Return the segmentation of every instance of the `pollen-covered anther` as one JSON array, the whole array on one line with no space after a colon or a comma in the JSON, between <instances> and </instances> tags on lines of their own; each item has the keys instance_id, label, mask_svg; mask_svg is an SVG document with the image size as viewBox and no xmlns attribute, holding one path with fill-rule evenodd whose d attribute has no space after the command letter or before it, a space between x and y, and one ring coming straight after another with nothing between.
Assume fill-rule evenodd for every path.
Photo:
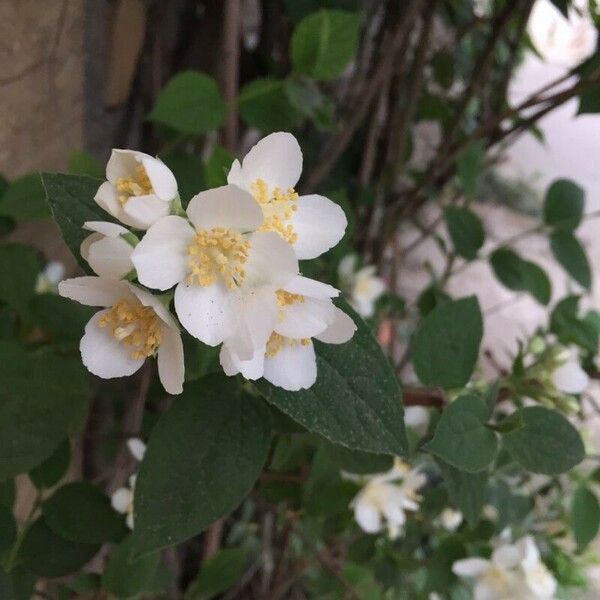
<instances>
[{"instance_id":1,"label":"pollen-covered anther","mask_svg":"<svg viewBox=\"0 0 600 600\"><path fill-rule=\"evenodd\" d=\"M148 195L154 193L151 182L144 166L140 164L136 168L133 175L129 177L122 177L117 180L116 187L119 194L118 197L120 204L124 206L131 196L137 196Z\"/></svg>"},{"instance_id":2,"label":"pollen-covered anther","mask_svg":"<svg viewBox=\"0 0 600 600\"><path fill-rule=\"evenodd\" d=\"M305 301L305 297L300 294L295 294L281 289L276 291L276 295L279 306L285 306L297 303L301 303Z\"/></svg>"},{"instance_id":3,"label":"pollen-covered anther","mask_svg":"<svg viewBox=\"0 0 600 600\"><path fill-rule=\"evenodd\" d=\"M98 322L99 328L108 328L112 336L131 349L131 357L137 360L146 358L155 354L163 339L162 326L160 321L153 308L121 298L112 307Z\"/></svg>"},{"instance_id":4,"label":"pollen-covered anther","mask_svg":"<svg viewBox=\"0 0 600 600\"><path fill-rule=\"evenodd\" d=\"M283 336L273 331L268 341L266 347L265 355L270 358L274 357L281 351L283 347L288 346L292 347L297 346L310 346L312 342L311 338L294 339Z\"/></svg>"},{"instance_id":5,"label":"pollen-covered anther","mask_svg":"<svg viewBox=\"0 0 600 600\"><path fill-rule=\"evenodd\" d=\"M247 261L250 248L250 244L240 233L224 228L215 228L208 230L201 230L196 233L193 243L186 249L189 258L188 263L190 271L187 280L189 285L197 284L203 286L214 284L220 276L227 287L232 290L242 284L245 276L245 270L244 265Z\"/></svg>"},{"instance_id":6,"label":"pollen-covered anther","mask_svg":"<svg viewBox=\"0 0 600 600\"><path fill-rule=\"evenodd\" d=\"M298 238L297 234L291 224L287 223L298 209L296 202L299 196L293 188L288 188L286 192L277 186L271 190L263 179L258 179L250 185L251 192L256 201L260 204L263 210L264 220L262 225L259 231L273 231L277 233L289 243L295 243Z\"/></svg>"}]
</instances>

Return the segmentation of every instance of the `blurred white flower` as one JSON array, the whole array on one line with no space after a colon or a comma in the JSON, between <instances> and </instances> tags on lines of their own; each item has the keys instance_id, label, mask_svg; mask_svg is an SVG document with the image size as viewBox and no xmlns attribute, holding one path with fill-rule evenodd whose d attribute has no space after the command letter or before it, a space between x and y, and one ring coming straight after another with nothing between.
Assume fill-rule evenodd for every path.
<instances>
[{"instance_id":1,"label":"blurred white flower","mask_svg":"<svg viewBox=\"0 0 600 600\"><path fill-rule=\"evenodd\" d=\"M292 134L285 132L276 132L265 137L252 147L241 163L237 160L234 161L228 175L228 183L234 184L251 193L262 209L265 218L260 230L277 232L282 238L292 245L299 259L311 259L319 256L337 244L343 236L347 225L347 219L341 207L324 196L314 194L299 196L294 188L301 175L303 158L299 144Z\"/></svg>"},{"instance_id":2,"label":"blurred white flower","mask_svg":"<svg viewBox=\"0 0 600 600\"><path fill-rule=\"evenodd\" d=\"M126 524L132 530L134 526L134 506L133 504L137 474L133 474L129 478L127 487L121 487L114 492L111 497L111 506L118 512L126 515ZM131 454L138 462L142 461L147 446L139 438L132 438L127 441L127 446Z\"/></svg>"},{"instance_id":3,"label":"blurred white flower","mask_svg":"<svg viewBox=\"0 0 600 600\"><path fill-rule=\"evenodd\" d=\"M58 261L50 261L45 267L41 273L39 273L36 282L35 291L37 294L48 293L57 293L58 283L64 278L65 272L65 268L64 264Z\"/></svg>"},{"instance_id":4,"label":"blurred white flower","mask_svg":"<svg viewBox=\"0 0 600 600\"><path fill-rule=\"evenodd\" d=\"M361 482L366 481L364 486L351 503L357 523L365 533L378 533L386 526L390 538L395 539L401 534L406 520L406 511L418 511L421 498L418 494L418 490L426 483L426 476L417 469L411 469L409 465L396 458L393 468L386 473L366 477L344 474L345 478Z\"/></svg>"},{"instance_id":5,"label":"blurred white flower","mask_svg":"<svg viewBox=\"0 0 600 600\"><path fill-rule=\"evenodd\" d=\"M450 507L445 507L442 511L439 516L439 522L441 526L445 529L449 531L454 531L459 528L463 521L463 516L461 512L457 510Z\"/></svg>"},{"instance_id":6,"label":"blurred white flower","mask_svg":"<svg viewBox=\"0 0 600 600\"><path fill-rule=\"evenodd\" d=\"M140 463L143 459L145 454L146 449L146 445L141 439L137 438L131 438L127 440L127 447L131 455Z\"/></svg>"},{"instance_id":7,"label":"blurred white flower","mask_svg":"<svg viewBox=\"0 0 600 600\"><path fill-rule=\"evenodd\" d=\"M494 550L490 559L478 558L467 558L454 563L452 569L455 574L461 577L471 577L475 579L474 590L474 600L549 600L553 598L556 592L557 586L556 580L541 560L539 551L531 535L522 538L513 544L503 543Z\"/></svg>"},{"instance_id":8,"label":"blurred white flower","mask_svg":"<svg viewBox=\"0 0 600 600\"><path fill-rule=\"evenodd\" d=\"M491 14L493 8L493 4L492 0L473 0L473 11L476 16L480 18L488 16Z\"/></svg>"},{"instance_id":9,"label":"blurred white flower","mask_svg":"<svg viewBox=\"0 0 600 600\"><path fill-rule=\"evenodd\" d=\"M85 259L96 274L101 277L120 279L124 277L134 269L131 257L134 246L127 241L128 238L135 238L131 232L121 225L108 222L94 221L96 222L85 222L83 228L94 233L85 238L80 247L81 256Z\"/></svg>"},{"instance_id":10,"label":"blurred white flower","mask_svg":"<svg viewBox=\"0 0 600 600\"><path fill-rule=\"evenodd\" d=\"M290 245L284 242L277 233L257 231L263 220L262 211L250 194L234 185L227 185L200 193L191 200L187 208L187 215L191 223L179 216L167 216L155 223L133 251L132 258L140 283L148 287L164 291L176 285L174 299L175 310L183 327L192 335L208 345L215 346L227 340L232 351L243 360L250 360L257 350L264 347L275 326L279 310L275 292L289 283L298 273L298 262Z\"/></svg>"},{"instance_id":11,"label":"blurred white flower","mask_svg":"<svg viewBox=\"0 0 600 600\"><path fill-rule=\"evenodd\" d=\"M428 409L422 406L407 406L404 411L404 421L406 426L411 428L421 435L426 434L429 424L430 418L430 414Z\"/></svg>"},{"instance_id":12,"label":"blurred white flower","mask_svg":"<svg viewBox=\"0 0 600 600\"><path fill-rule=\"evenodd\" d=\"M357 328L351 318L333 304L331 298L338 295L338 290L326 284L300 276L298 276L284 288L277 291L276 296L279 307L279 314L274 329L265 346L259 349L249 361L242 361L226 341L221 348L220 361L226 374L233 375L240 373L245 377L252 380L263 377L274 385L292 391L309 388L315 383L317 375L316 358L311 338L315 338L326 343L340 344L349 340Z\"/></svg>"},{"instance_id":13,"label":"blurred white flower","mask_svg":"<svg viewBox=\"0 0 600 600\"><path fill-rule=\"evenodd\" d=\"M353 255L348 255L340 261L338 268L338 274L340 281L340 285L342 289L348 297L348 301L361 316L367 318L373 316L375 309L375 303L385 291L386 287L382 279L375 275L376 271L375 266L366 266L356 271L357 256Z\"/></svg>"},{"instance_id":14,"label":"blurred white flower","mask_svg":"<svg viewBox=\"0 0 600 600\"><path fill-rule=\"evenodd\" d=\"M123 223L136 229L145 230L159 219L171 213L172 203L178 196L177 183L173 174L163 162L142 152L131 150L113 149L106 168L106 180L98 189L95 200L104 210Z\"/></svg>"},{"instance_id":15,"label":"blurred white flower","mask_svg":"<svg viewBox=\"0 0 600 600\"><path fill-rule=\"evenodd\" d=\"M159 298L136 286L123 281L86 276L62 281L59 285L59 294L88 306L106 307L94 315L86 325L85 333L80 343L80 348L83 364L94 374L102 378L113 378L131 375L139 369L148 357L157 356L159 378L166 391L172 394L181 394L184 377L184 361L182 341L177 324Z\"/></svg>"},{"instance_id":16,"label":"blurred white flower","mask_svg":"<svg viewBox=\"0 0 600 600\"><path fill-rule=\"evenodd\" d=\"M552 375L553 382L556 388L560 391L567 394L581 394L587 387L589 383L589 377L581 366L575 351L566 349L557 358L561 364L554 371Z\"/></svg>"},{"instance_id":17,"label":"blurred white flower","mask_svg":"<svg viewBox=\"0 0 600 600\"><path fill-rule=\"evenodd\" d=\"M598 39L598 32L589 11L588 0L575 0L569 8L568 13L568 20L550 0L536 0L528 22L528 31L532 44L543 59L547 62L568 68L573 68L595 53Z\"/></svg>"}]
</instances>

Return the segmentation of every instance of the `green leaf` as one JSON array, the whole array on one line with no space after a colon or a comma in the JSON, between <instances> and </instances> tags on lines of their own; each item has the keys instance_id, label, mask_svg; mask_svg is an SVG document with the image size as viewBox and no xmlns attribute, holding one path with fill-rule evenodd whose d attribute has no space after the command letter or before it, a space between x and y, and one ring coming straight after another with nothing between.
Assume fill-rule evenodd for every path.
<instances>
[{"instance_id":1,"label":"green leaf","mask_svg":"<svg viewBox=\"0 0 600 600\"><path fill-rule=\"evenodd\" d=\"M349 449L336 444L324 443L324 449L330 461L336 465L336 470L359 474L364 474L379 473L387 471L393 467L393 457L382 454L375 454Z\"/></svg>"},{"instance_id":2,"label":"green leaf","mask_svg":"<svg viewBox=\"0 0 600 600\"><path fill-rule=\"evenodd\" d=\"M587 290L591 290L592 280L592 276L590 266L585 251L575 236L570 231L560 230L556 230L550 237L550 244L554 257L571 277Z\"/></svg>"},{"instance_id":3,"label":"green leaf","mask_svg":"<svg viewBox=\"0 0 600 600\"><path fill-rule=\"evenodd\" d=\"M185 600L209 600L214 597L225 592L235 584L243 574L246 563L246 551L242 548L230 548L221 550L202 565L202 567L197 577L190 585L185 595Z\"/></svg>"},{"instance_id":4,"label":"green leaf","mask_svg":"<svg viewBox=\"0 0 600 600\"><path fill-rule=\"evenodd\" d=\"M469 260L475 259L479 250L483 245L485 238L485 232L480 218L468 208L448 206L444 210L444 215L449 234L451 238L455 251L461 256Z\"/></svg>"},{"instance_id":5,"label":"green leaf","mask_svg":"<svg viewBox=\"0 0 600 600\"><path fill-rule=\"evenodd\" d=\"M0 480L25 472L38 465L53 452L69 433L77 431L86 415L88 390L86 373L79 358L48 354L30 357L15 343L0 341L0 439Z\"/></svg>"},{"instance_id":6,"label":"green leaf","mask_svg":"<svg viewBox=\"0 0 600 600\"><path fill-rule=\"evenodd\" d=\"M97 308L85 306L69 299L48 293L49 294L38 294L33 297L29 305L30 318L34 324L61 339L78 340L83 336L85 326L97 310Z\"/></svg>"},{"instance_id":7,"label":"green leaf","mask_svg":"<svg viewBox=\"0 0 600 600\"><path fill-rule=\"evenodd\" d=\"M600 527L600 505L596 496L586 485L580 485L577 489L574 496L571 513L571 524L573 532L579 551L583 551L596 536Z\"/></svg>"},{"instance_id":8,"label":"green leaf","mask_svg":"<svg viewBox=\"0 0 600 600\"><path fill-rule=\"evenodd\" d=\"M555 307L550 316L550 330L557 335L560 342L566 345L571 344L576 344L589 351L595 353L598 347L599 333L598 329L591 320L579 318L579 302L580 298L577 296L568 296L559 302Z\"/></svg>"},{"instance_id":9,"label":"green leaf","mask_svg":"<svg viewBox=\"0 0 600 600\"><path fill-rule=\"evenodd\" d=\"M104 170L98 161L88 152L81 150L75 150L69 155L68 164L68 170L70 174L77 175L85 175L96 178L103 179L105 174Z\"/></svg>"},{"instance_id":10,"label":"green leaf","mask_svg":"<svg viewBox=\"0 0 600 600\"><path fill-rule=\"evenodd\" d=\"M448 492L449 497L452 502L463 514L466 520L471 528L475 527L479 521L482 510L487 498L488 490L487 485L489 477L487 472L483 471L478 473L472 474L461 471L438 459L438 463L440 467Z\"/></svg>"},{"instance_id":11,"label":"green leaf","mask_svg":"<svg viewBox=\"0 0 600 600\"><path fill-rule=\"evenodd\" d=\"M506 248L502 248L495 251L490 258L490 263L498 280L505 286L510 289L516 291L525 291L529 293L541 304L545 305L549 303L551 296L551 284L549 279L545 272L539 266L532 262L522 259L517 253L510 249Z\"/></svg>"},{"instance_id":12,"label":"green leaf","mask_svg":"<svg viewBox=\"0 0 600 600\"><path fill-rule=\"evenodd\" d=\"M204 176L207 188L213 188L225 185L227 184L227 175L235 157L225 148L217 143L214 148L204 168Z\"/></svg>"},{"instance_id":13,"label":"green leaf","mask_svg":"<svg viewBox=\"0 0 600 600\"><path fill-rule=\"evenodd\" d=\"M192 197L205 188L205 179L203 171L203 163L200 156L177 153L172 153L163 157L164 162L171 170L176 178L179 192L183 208L185 209Z\"/></svg>"},{"instance_id":14,"label":"green leaf","mask_svg":"<svg viewBox=\"0 0 600 600\"><path fill-rule=\"evenodd\" d=\"M135 557L134 553L133 536L128 536L123 542L113 550L102 578L102 584L105 589L118 598L130 598L138 596L153 589L161 554L156 553L141 557Z\"/></svg>"},{"instance_id":15,"label":"green leaf","mask_svg":"<svg viewBox=\"0 0 600 600\"><path fill-rule=\"evenodd\" d=\"M37 277L41 269L41 263L36 252L32 247L19 244L0 245L0 300L5 302L20 314L28 316L28 303L34 295Z\"/></svg>"},{"instance_id":16,"label":"green leaf","mask_svg":"<svg viewBox=\"0 0 600 600\"><path fill-rule=\"evenodd\" d=\"M85 271L90 272L87 262L81 257L79 248L82 242L90 233L82 229L83 223L87 221L100 221L117 222L93 200L102 180L84 176L42 173L42 179L46 192L46 197L51 209L53 218L60 228L64 240Z\"/></svg>"},{"instance_id":17,"label":"green leaf","mask_svg":"<svg viewBox=\"0 0 600 600\"><path fill-rule=\"evenodd\" d=\"M5 573L1 566L0 569L0 597L3 600L30 600L33 596L33 590L35 582L37 578L32 572L25 568L21 567L13 568L9 573Z\"/></svg>"},{"instance_id":18,"label":"green leaf","mask_svg":"<svg viewBox=\"0 0 600 600\"><path fill-rule=\"evenodd\" d=\"M503 444L517 462L526 469L533 472L551 475L562 473L569 470L583 460L585 452L582 440L578 432L563 415L555 411L537 406L522 408L519 412L523 422L523 427L512 431L503 436Z\"/></svg>"},{"instance_id":19,"label":"green leaf","mask_svg":"<svg viewBox=\"0 0 600 600\"><path fill-rule=\"evenodd\" d=\"M577 228L581 221L583 213L585 201L585 193L583 189L571 180L563 179L559 179L554 182L547 191L544 206L544 223L549 226L570 230Z\"/></svg>"},{"instance_id":20,"label":"green leaf","mask_svg":"<svg viewBox=\"0 0 600 600\"><path fill-rule=\"evenodd\" d=\"M284 0L287 16L295 23L301 20L308 15L323 8L354 10L358 10L358 0Z\"/></svg>"},{"instance_id":21,"label":"green leaf","mask_svg":"<svg viewBox=\"0 0 600 600\"><path fill-rule=\"evenodd\" d=\"M392 368L369 328L344 300L335 302L351 316L358 328L351 341L340 345L315 343L318 373L317 381L310 389L293 392L286 391L260 379L256 385L267 400L309 430L320 434L329 440L352 449L379 454L405 455L408 447L405 432L400 388Z\"/></svg>"},{"instance_id":22,"label":"green leaf","mask_svg":"<svg viewBox=\"0 0 600 600\"><path fill-rule=\"evenodd\" d=\"M47 525L44 519L40 516L30 528L24 537L19 556L30 569L38 576L51 578L63 576L74 572L85 564L96 554L100 547L98 544L86 544L76 543L65 539L53 532ZM72 519L76 520L77 513L73 513Z\"/></svg>"},{"instance_id":23,"label":"green leaf","mask_svg":"<svg viewBox=\"0 0 600 600\"><path fill-rule=\"evenodd\" d=\"M237 382L222 375L214 375L189 385L157 423L152 433L136 484L135 495L135 544L137 552L146 553L176 544L197 534L217 519L232 511L252 488L263 466L269 449L271 437L269 411L259 399L242 393Z\"/></svg>"},{"instance_id":24,"label":"green leaf","mask_svg":"<svg viewBox=\"0 0 600 600\"><path fill-rule=\"evenodd\" d=\"M488 416L488 408L483 400L475 396L461 396L445 408L438 423L432 440L425 445L424 449L436 455L452 466L470 473L474 473L485 470L493 460L497 450L497 442L495 433L485 426Z\"/></svg>"},{"instance_id":25,"label":"green leaf","mask_svg":"<svg viewBox=\"0 0 600 600\"><path fill-rule=\"evenodd\" d=\"M470 144L460 155L457 160L457 173L458 181L465 195L469 198L473 198L477 190L477 188L483 169L485 154L485 144L480 141Z\"/></svg>"},{"instance_id":26,"label":"green leaf","mask_svg":"<svg viewBox=\"0 0 600 600\"><path fill-rule=\"evenodd\" d=\"M49 457L36 467L29 472L29 477L34 484L39 489L50 488L57 484L64 475L70 463L71 455L70 441L67 437L55 450Z\"/></svg>"},{"instance_id":27,"label":"green leaf","mask_svg":"<svg viewBox=\"0 0 600 600\"><path fill-rule=\"evenodd\" d=\"M0 554L12 547L17 535L17 530L16 523L11 510L7 507L0 504Z\"/></svg>"},{"instance_id":28,"label":"green leaf","mask_svg":"<svg viewBox=\"0 0 600 600\"><path fill-rule=\"evenodd\" d=\"M0 215L11 217L18 221L35 221L48 218L50 215L48 208L44 200L44 193L39 174L36 173L23 176L11 183L9 187L0 200Z\"/></svg>"},{"instance_id":29,"label":"green leaf","mask_svg":"<svg viewBox=\"0 0 600 600\"><path fill-rule=\"evenodd\" d=\"M568 19L568 7L569 9L570 0L551 0L552 4L564 15L564 17Z\"/></svg>"},{"instance_id":30,"label":"green leaf","mask_svg":"<svg viewBox=\"0 0 600 600\"><path fill-rule=\"evenodd\" d=\"M358 48L359 39L360 19L359 14L338 10L323 10L306 16L294 29L290 45L290 55L294 70L298 73L323 80L333 79L341 75L348 64L353 58Z\"/></svg>"},{"instance_id":31,"label":"green leaf","mask_svg":"<svg viewBox=\"0 0 600 600\"><path fill-rule=\"evenodd\" d=\"M290 102L285 90L285 84L284 80L266 79L254 79L242 88L238 101L238 107L241 118L249 125L266 133L281 130L289 130L295 128L301 119L301 114Z\"/></svg>"},{"instance_id":32,"label":"green leaf","mask_svg":"<svg viewBox=\"0 0 600 600\"><path fill-rule=\"evenodd\" d=\"M412 356L417 376L426 385L440 386L447 389L463 387L469 380L477 360L483 333L483 323L478 301L475 297L468 297L439 304L424 318L414 337L412 347Z\"/></svg>"},{"instance_id":33,"label":"green leaf","mask_svg":"<svg viewBox=\"0 0 600 600\"><path fill-rule=\"evenodd\" d=\"M155 105L149 115L148 119L168 126L183 134L199 135L218 128L223 125L227 112L227 108L215 80L201 72L188 71L176 74L160 92Z\"/></svg>"},{"instance_id":34,"label":"green leaf","mask_svg":"<svg viewBox=\"0 0 600 600\"><path fill-rule=\"evenodd\" d=\"M0 504L12 510L15 501L16 495L16 489L14 479L8 479L4 481L0 481Z\"/></svg>"},{"instance_id":35,"label":"green leaf","mask_svg":"<svg viewBox=\"0 0 600 600\"><path fill-rule=\"evenodd\" d=\"M579 95L579 105L577 115L586 114L595 114L600 113L600 86L597 85L585 90Z\"/></svg>"}]
</instances>

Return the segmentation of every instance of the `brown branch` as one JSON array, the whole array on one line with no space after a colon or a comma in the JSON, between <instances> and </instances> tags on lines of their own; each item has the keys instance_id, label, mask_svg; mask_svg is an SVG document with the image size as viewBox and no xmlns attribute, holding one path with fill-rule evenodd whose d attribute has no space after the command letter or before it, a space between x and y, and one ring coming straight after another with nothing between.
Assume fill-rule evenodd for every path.
<instances>
[{"instance_id":1,"label":"brown branch","mask_svg":"<svg viewBox=\"0 0 600 600\"><path fill-rule=\"evenodd\" d=\"M220 548L225 520L223 518L214 522L206 531L204 535L204 542L202 558L203 562L205 562L217 554Z\"/></svg>"},{"instance_id":2,"label":"brown branch","mask_svg":"<svg viewBox=\"0 0 600 600\"><path fill-rule=\"evenodd\" d=\"M405 387L403 390L403 400L404 406L415 406L436 407L440 408L444 406L448 403L448 399L445 393L440 388L429 388Z\"/></svg>"},{"instance_id":3,"label":"brown branch","mask_svg":"<svg viewBox=\"0 0 600 600\"><path fill-rule=\"evenodd\" d=\"M236 152L237 148L238 128L238 117L235 103L238 91L239 80L241 14L241 0L225 0L224 5L223 59L223 90L225 99L228 105L228 112L224 130L224 146L232 152Z\"/></svg>"}]
</instances>

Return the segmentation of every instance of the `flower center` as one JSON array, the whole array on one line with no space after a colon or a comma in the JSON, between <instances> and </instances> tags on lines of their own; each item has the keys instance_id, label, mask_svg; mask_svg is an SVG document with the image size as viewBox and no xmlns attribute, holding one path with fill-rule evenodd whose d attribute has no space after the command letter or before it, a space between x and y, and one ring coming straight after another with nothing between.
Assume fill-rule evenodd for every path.
<instances>
[{"instance_id":1,"label":"flower center","mask_svg":"<svg viewBox=\"0 0 600 600\"><path fill-rule=\"evenodd\" d=\"M295 243L298 238L293 226L285 222L289 221L298 207L296 202L299 196L292 187L285 192L278 187L271 190L263 179L258 179L250 185L252 195L260 205L263 211L264 219L263 223L259 230L262 231L273 231L277 233L285 240L291 244Z\"/></svg>"},{"instance_id":2,"label":"flower center","mask_svg":"<svg viewBox=\"0 0 600 600\"><path fill-rule=\"evenodd\" d=\"M131 196L139 196L152 194L153 190L151 182L144 166L140 164L136 167L133 175L129 177L123 177L118 179L116 185L118 193L118 198L121 204L124 206Z\"/></svg>"},{"instance_id":3,"label":"flower center","mask_svg":"<svg viewBox=\"0 0 600 600\"><path fill-rule=\"evenodd\" d=\"M136 304L126 299L122 299L116 302L108 312L102 316L98 323L100 328L108 328L113 337L131 349L131 357L137 360L146 358L155 354L163 339L162 326L159 318L151 307L144 306L140 303Z\"/></svg>"},{"instance_id":4,"label":"flower center","mask_svg":"<svg viewBox=\"0 0 600 600\"><path fill-rule=\"evenodd\" d=\"M296 346L308 346L312 344L311 338L294 339L283 336L273 331L267 343L265 355L266 357L271 358L275 357L285 346L295 347Z\"/></svg>"},{"instance_id":5,"label":"flower center","mask_svg":"<svg viewBox=\"0 0 600 600\"><path fill-rule=\"evenodd\" d=\"M247 261L250 248L250 244L240 233L224 228L215 228L208 230L198 230L193 242L187 249L190 272L187 280L189 285L196 283L202 286L207 286L216 282L217 278L221 276L225 284L229 289L233 289L242 284L245 276L245 270L244 265Z\"/></svg>"}]
</instances>

